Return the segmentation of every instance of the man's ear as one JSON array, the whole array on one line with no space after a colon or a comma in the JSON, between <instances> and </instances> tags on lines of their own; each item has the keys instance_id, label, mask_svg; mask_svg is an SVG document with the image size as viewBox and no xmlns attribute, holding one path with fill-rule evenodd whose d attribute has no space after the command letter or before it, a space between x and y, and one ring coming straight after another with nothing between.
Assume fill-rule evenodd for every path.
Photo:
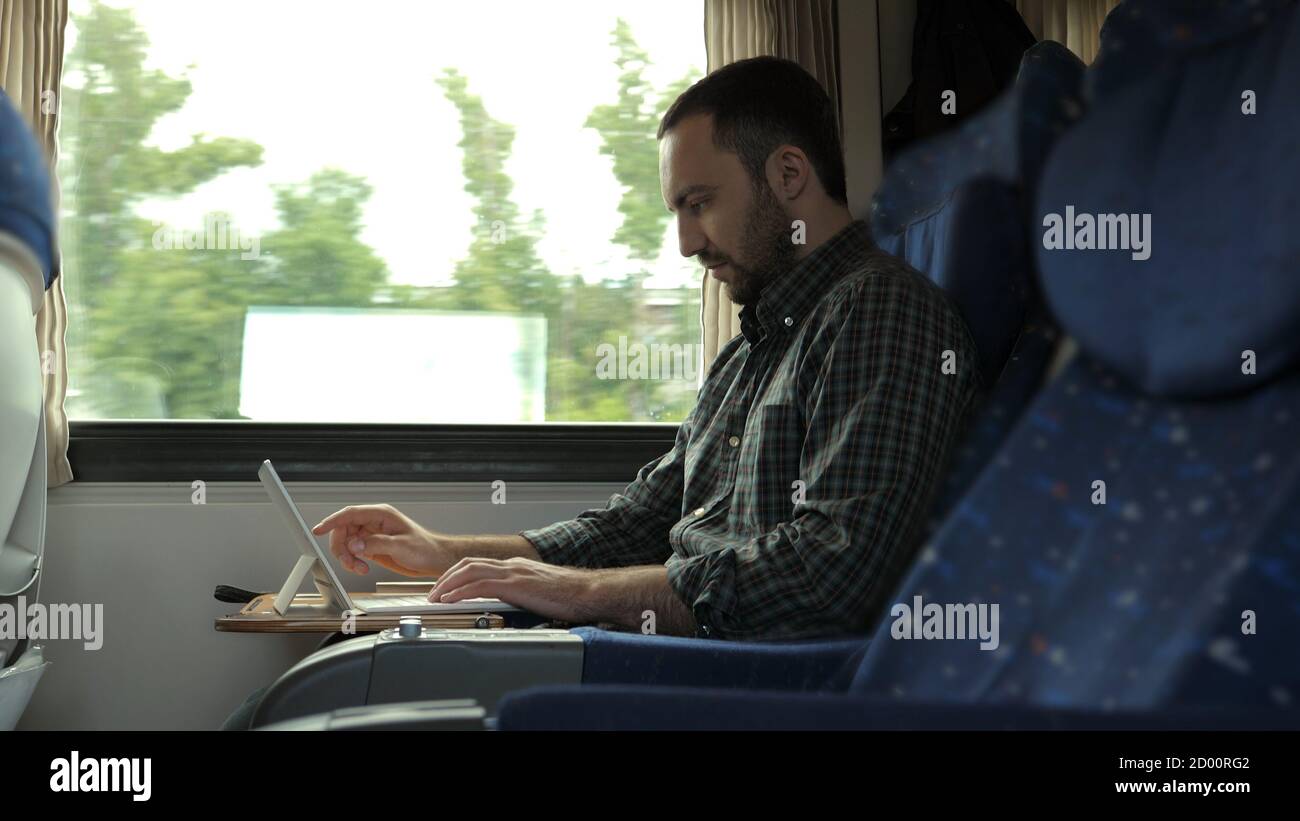
<instances>
[{"instance_id":1,"label":"man's ear","mask_svg":"<svg viewBox=\"0 0 1300 821\"><path fill-rule=\"evenodd\" d=\"M778 147L769 157L766 166L768 181L779 200L794 200L802 194L811 181L812 167L805 153L796 146L786 144Z\"/></svg>"}]
</instances>

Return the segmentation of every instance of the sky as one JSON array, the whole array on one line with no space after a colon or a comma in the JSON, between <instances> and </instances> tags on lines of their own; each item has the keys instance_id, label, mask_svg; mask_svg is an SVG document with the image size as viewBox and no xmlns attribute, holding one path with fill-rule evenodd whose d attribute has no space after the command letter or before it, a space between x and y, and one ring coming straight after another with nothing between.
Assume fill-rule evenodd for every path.
<instances>
[{"instance_id":1,"label":"sky","mask_svg":"<svg viewBox=\"0 0 1300 821\"><path fill-rule=\"evenodd\" d=\"M301 182L328 165L366 178L374 189L362 237L388 262L391 281L416 285L447 284L454 262L466 254L473 217L461 170L458 114L433 81L446 66L457 67L493 117L517 128L510 173L515 182L514 198L524 216L543 208L548 226L538 249L554 274L580 274L590 281L621 277L640 266L609 240L623 218L616 208L621 193L595 132L581 127L593 106L616 100L617 74L610 34L621 15L653 62L648 75L658 88L694 69L697 77L705 67L701 0L558 0L546 3L517 0L373 0L363 3L352 0L112 0L111 5L132 7L151 41L148 66L191 78L193 93L182 110L159 121L149 142L167 149L182 147L197 133L251 139L265 148L261 167L231 171L184 197L143 203L139 215L175 226L200 226L205 211L229 211L242 232L260 235L276 227L272 185ZM650 287L696 287L701 275L698 265L679 256L671 222ZM72 0L73 16L87 4Z\"/></svg>"}]
</instances>

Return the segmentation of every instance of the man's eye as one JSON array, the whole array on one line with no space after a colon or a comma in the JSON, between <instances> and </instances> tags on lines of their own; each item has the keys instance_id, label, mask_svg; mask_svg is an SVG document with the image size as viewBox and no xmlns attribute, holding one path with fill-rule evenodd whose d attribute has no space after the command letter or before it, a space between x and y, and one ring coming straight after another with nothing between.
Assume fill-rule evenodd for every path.
<instances>
[{"instance_id":1,"label":"man's eye","mask_svg":"<svg viewBox=\"0 0 1300 821\"><path fill-rule=\"evenodd\" d=\"M689 209L694 213L698 213L706 204L708 200L700 200L688 204Z\"/></svg>"}]
</instances>

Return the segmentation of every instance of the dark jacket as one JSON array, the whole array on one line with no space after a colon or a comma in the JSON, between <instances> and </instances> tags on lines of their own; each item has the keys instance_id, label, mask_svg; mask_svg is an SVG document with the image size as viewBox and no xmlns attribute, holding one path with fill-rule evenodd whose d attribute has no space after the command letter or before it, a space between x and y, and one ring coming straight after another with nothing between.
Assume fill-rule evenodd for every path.
<instances>
[{"instance_id":1,"label":"dark jacket","mask_svg":"<svg viewBox=\"0 0 1300 821\"><path fill-rule=\"evenodd\" d=\"M886 160L911 141L946 131L982 108L1013 82L1023 53L1037 41L1012 4L1002 0L918 0L912 55L912 81L906 94L884 120L883 148ZM941 107L945 90L955 91L955 113L944 113Z\"/></svg>"}]
</instances>

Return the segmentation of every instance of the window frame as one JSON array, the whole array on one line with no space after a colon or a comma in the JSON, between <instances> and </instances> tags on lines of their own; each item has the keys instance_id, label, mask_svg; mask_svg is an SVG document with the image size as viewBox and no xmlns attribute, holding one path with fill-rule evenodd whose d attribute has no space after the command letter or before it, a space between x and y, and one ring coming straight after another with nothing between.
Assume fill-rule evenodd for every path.
<instances>
[{"instance_id":1,"label":"window frame","mask_svg":"<svg viewBox=\"0 0 1300 821\"><path fill-rule=\"evenodd\" d=\"M68 456L76 482L253 482L262 460L271 459L285 480L319 482L439 482L494 481L624 483L632 481L640 468L672 449L680 425L673 423L555 423L473 425L469 424L291 423L188 420L71 420Z\"/></svg>"}]
</instances>

